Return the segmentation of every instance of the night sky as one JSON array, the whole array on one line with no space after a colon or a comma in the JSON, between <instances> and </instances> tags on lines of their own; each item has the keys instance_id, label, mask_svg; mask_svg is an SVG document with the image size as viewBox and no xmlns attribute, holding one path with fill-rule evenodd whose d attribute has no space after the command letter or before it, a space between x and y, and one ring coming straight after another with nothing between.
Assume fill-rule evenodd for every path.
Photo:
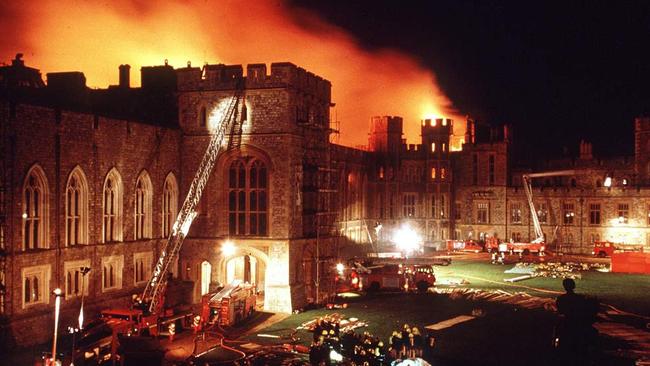
<instances>
[{"instance_id":1,"label":"night sky","mask_svg":"<svg viewBox=\"0 0 650 366\"><path fill-rule=\"evenodd\" d=\"M368 49L396 48L410 54L435 73L440 87L460 111L490 124L508 123L514 125L516 142L558 155L566 148L576 155L580 138L593 142L595 155L624 155L633 153L633 118L650 112L650 1L587 1L539 2L521 1L509 3L489 1L404 1L291 0L291 6L315 11L328 21L350 32Z\"/></svg>"}]
</instances>

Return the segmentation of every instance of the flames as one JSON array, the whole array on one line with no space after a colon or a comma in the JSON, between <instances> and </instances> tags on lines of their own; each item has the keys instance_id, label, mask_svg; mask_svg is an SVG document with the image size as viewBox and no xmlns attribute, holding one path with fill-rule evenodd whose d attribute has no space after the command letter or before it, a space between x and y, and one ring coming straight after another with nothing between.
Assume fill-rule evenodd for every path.
<instances>
[{"instance_id":1,"label":"flames","mask_svg":"<svg viewBox=\"0 0 650 366\"><path fill-rule=\"evenodd\" d=\"M166 60L175 67L184 67L189 60L195 64L212 63L239 64L290 61L331 81L333 86L333 100L336 104L332 117L340 121L340 143L348 145L365 145L370 117L376 115L398 115L404 118L405 137L412 143L419 143L420 120L434 116L454 118L455 145L464 133L463 117L455 110L451 102L438 87L433 73L419 65L417 60L393 50L365 51L352 36L318 18L315 14L290 8L281 1L179 1L161 3L142 0L101 2L47 0L0 5L0 28L6 36L0 45L3 60L9 60L16 52L24 52L27 65L39 68L44 72L77 70L85 73L89 86L102 87L118 82L117 65L127 63L136 71L143 65L160 65ZM139 75L133 74L132 78L136 83Z\"/></svg>"}]
</instances>

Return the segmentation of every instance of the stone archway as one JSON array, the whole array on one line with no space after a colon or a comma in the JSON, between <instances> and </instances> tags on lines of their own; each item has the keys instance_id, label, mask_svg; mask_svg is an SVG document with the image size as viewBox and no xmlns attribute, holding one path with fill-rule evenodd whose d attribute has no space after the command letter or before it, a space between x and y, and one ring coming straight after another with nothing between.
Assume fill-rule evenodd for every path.
<instances>
[{"instance_id":1,"label":"stone archway","mask_svg":"<svg viewBox=\"0 0 650 366\"><path fill-rule=\"evenodd\" d=\"M260 250L249 246L244 246L238 245L234 253L228 256L222 256L217 263L219 281L224 285L234 280L242 280L254 284L256 287L258 294L264 294L268 258L267 254Z\"/></svg>"}]
</instances>

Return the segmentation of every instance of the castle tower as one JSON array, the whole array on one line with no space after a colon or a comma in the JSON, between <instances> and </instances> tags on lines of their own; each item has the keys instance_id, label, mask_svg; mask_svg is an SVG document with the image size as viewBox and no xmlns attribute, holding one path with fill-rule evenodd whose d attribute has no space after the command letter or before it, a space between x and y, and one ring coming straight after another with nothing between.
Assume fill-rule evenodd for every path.
<instances>
[{"instance_id":1,"label":"castle tower","mask_svg":"<svg viewBox=\"0 0 650 366\"><path fill-rule=\"evenodd\" d=\"M371 129L368 144L368 150L376 152L381 152L398 153L402 142L403 120L401 117L395 116L376 116L371 118Z\"/></svg>"}]
</instances>

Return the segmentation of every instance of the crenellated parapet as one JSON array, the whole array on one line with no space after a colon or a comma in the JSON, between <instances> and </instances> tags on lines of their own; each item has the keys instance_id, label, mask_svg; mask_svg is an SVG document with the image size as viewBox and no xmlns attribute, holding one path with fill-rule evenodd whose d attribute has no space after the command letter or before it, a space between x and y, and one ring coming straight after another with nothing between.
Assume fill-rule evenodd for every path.
<instances>
[{"instance_id":1,"label":"crenellated parapet","mask_svg":"<svg viewBox=\"0 0 650 366\"><path fill-rule=\"evenodd\" d=\"M244 76L242 65L207 64L202 68L187 66L189 67L176 69L178 91L195 91L226 90L234 88L238 80L243 77L246 89L275 88L292 88L307 95L322 99L331 100L331 83L326 80L291 63L284 62L282 63L272 63L270 73L268 73L266 64L249 64L246 68L246 75Z\"/></svg>"}]
</instances>

